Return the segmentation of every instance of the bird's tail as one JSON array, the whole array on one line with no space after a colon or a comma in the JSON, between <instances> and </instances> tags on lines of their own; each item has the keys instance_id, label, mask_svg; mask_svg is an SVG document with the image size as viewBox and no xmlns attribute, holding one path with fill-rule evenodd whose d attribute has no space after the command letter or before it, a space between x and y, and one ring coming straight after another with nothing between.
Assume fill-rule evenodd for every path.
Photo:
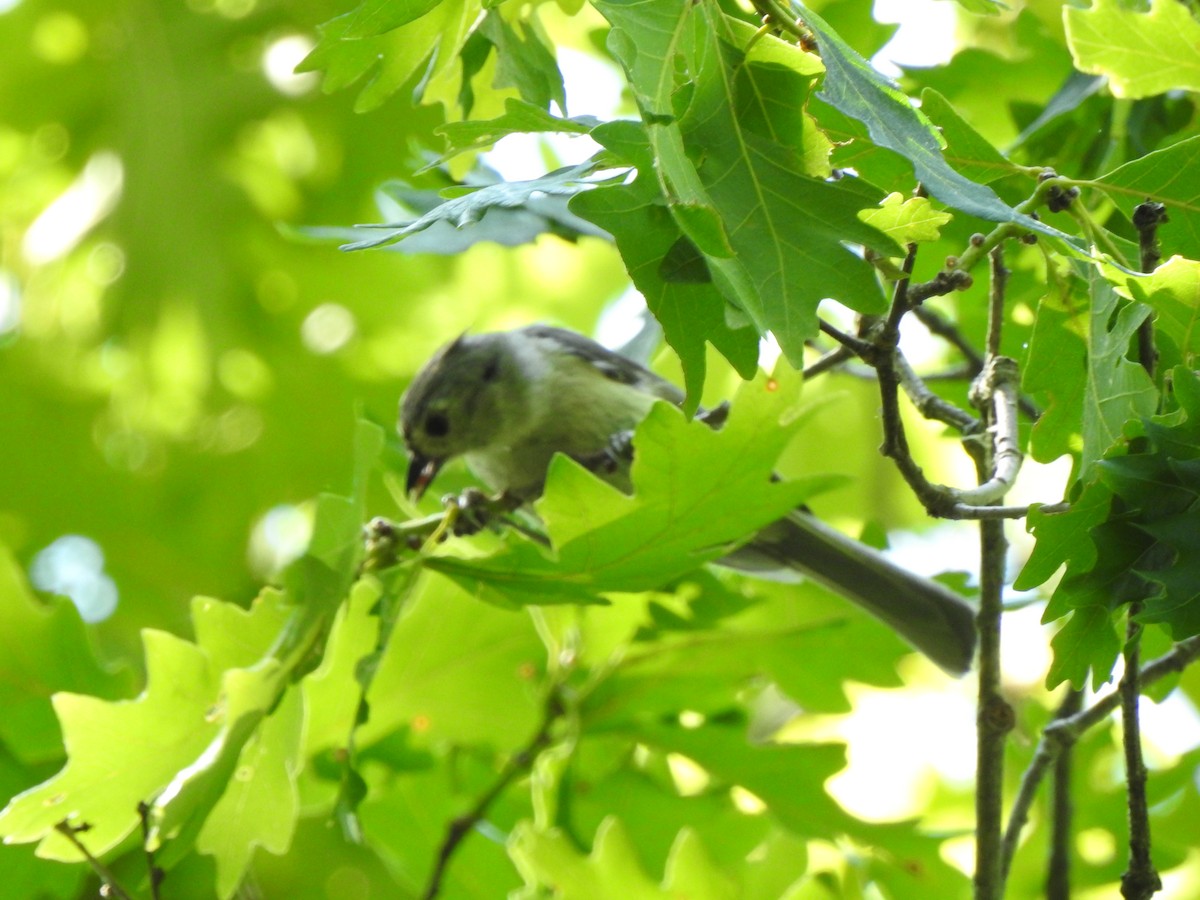
<instances>
[{"instance_id":1,"label":"bird's tail","mask_svg":"<svg viewBox=\"0 0 1200 900\"><path fill-rule=\"evenodd\" d=\"M805 512L798 511L765 527L753 540L719 562L733 568L766 574L769 570L791 569L816 581L847 598L889 626L913 646L950 674L964 675L972 664L975 642L975 610L959 596L942 585L901 568L875 550L836 531Z\"/></svg>"}]
</instances>

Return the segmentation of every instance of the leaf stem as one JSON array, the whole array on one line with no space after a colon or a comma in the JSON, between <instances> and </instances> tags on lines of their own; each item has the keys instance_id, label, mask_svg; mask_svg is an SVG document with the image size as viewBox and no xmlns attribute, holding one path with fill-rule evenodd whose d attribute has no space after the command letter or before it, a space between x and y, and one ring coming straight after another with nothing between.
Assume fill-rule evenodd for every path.
<instances>
[{"instance_id":1,"label":"leaf stem","mask_svg":"<svg viewBox=\"0 0 1200 900\"><path fill-rule=\"evenodd\" d=\"M114 897L118 900L132 900L131 896L121 887L112 871L90 852L79 838L78 834L89 829L90 825L75 826L64 820L54 826L55 830L66 838L80 853L100 880L109 896Z\"/></svg>"}]
</instances>

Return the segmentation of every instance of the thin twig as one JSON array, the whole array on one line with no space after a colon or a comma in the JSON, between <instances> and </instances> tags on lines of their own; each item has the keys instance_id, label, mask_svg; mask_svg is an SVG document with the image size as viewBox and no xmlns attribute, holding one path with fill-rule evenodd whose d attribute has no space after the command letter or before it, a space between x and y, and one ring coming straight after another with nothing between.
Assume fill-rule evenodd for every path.
<instances>
[{"instance_id":1,"label":"thin twig","mask_svg":"<svg viewBox=\"0 0 1200 900\"><path fill-rule=\"evenodd\" d=\"M905 310L910 306L905 294L907 279L897 282L894 290L891 311L883 326L877 329L873 359L868 358L867 362L873 362L878 373L883 439L880 452L893 461L909 486L931 515L939 515L939 511L954 504L947 491L929 480L913 458L907 440L899 405L899 390L902 380L898 365L899 322ZM907 270L911 270L915 254L915 245L911 245L905 264Z\"/></svg>"},{"instance_id":2,"label":"thin twig","mask_svg":"<svg viewBox=\"0 0 1200 900\"><path fill-rule=\"evenodd\" d=\"M1140 699L1139 666L1141 626L1135 618L1142 608L1141 602L1130 603L1124 657L1125 668L1118 690L1121 699L1123 740L1126 771L1130 857L1128 867L1121 877L1121 895L1128 900L1146 900L1163 887L1151 857L1151 838L1146 789L1147 774L1142 753L1138 704Z\"/></svg>"},{"instance_id":3,"label":"thin twig","mask_svg":"<svg viewBox=\"0 0 1200 900\"><path fill-rule=\"evenodd\" d=\"M143 840L143 847L147 862L150 890L152 900L160 900L160 886L167 873L155 863L155 851L151 849L151 829L150 818L151 808L149 804L144 801L139 801L137 808L141 825Z\"/></svg>"},{"instance_id":4,"label":"thin twig","mask_svg":"<svg viewBox=\"0 0 1200 900\"><path fill-rule=\"evenodd\" d=\"M972 345L953 323L934 310L924 306L917 306L911 312L926 328L930 333L946 341L957 350L965 359L961 372L957 372L923 376L926 381L938 380L949 377L958 378L975 378L983 371L984 358ZM1018 407L1022 414L1032 421L1037 421L1043 412L1028 397L1022 396L1018 400Z\"/></svg>"},{"instance_id":5,"label":"thin twig","mask_svg":"<svg viewBox=\"0 0 1200 900\"><path fill-rule=\"evenodd\" d=\"M1020 448L1017 408L1019 375L1016 362L1006 357L995 356L991 358L972 390L972 400L976 405L987 409L988 430L991 436L990 459L990 477L973 490L952 490L951 494L957 502L968 505L989 505L1000 501L1011 488L1019 472L1023 457Z\"/></svg>"},{"instance_id":6,"label":"thin twig","mask_svg":"<svg viewBox=\"0 0 1200 900\"><path fill-rule=\"evenodd\" d=\"M824 354L817 360L803 369L803 377L805 381L809 380L825 372L838 367L857 356L853 350L846 346L840 346L835 349Z\"/></svg>"},{"instance_id":7,"label":"thin twig","mask_svg":"<svg viewBox=\"0 0 1200 900\"><path fill-rule=\"evenodd\" d=\"M901 266L902 278L895 284L891 306L884 324L883 338L893 347L898 346L900 322L905 314L915 305L919 304L925 298L913 299L910 295L910 278L915 265L917 249L916 243L909 243Z\"/></svg>"},{"instance_id":8,"label":"thin twig","mask_svg":"<svg viewBox=\"0 0 1200 900\"><path fill-rule=\"evenodd\" d=\"M1009 506L1000 505L992 506L972 506L965 504L952 504L940 510L940 517L953 520L1012 519L1025 517L1036 508L1043 513L1051 515L1065 513L1071 509L1071 504L1067 502L1059 502L1051 504L1036 504Z\"/></svg>"},{"instance_id":9,"label":"thin twig","mask_svg":"<svg viewBox=\"0 0 1200 900\"><path fill-rule=\"evenodd\" d=\"M1151 835L1146 790L1147 775L1142 751L1139 705L1139 667L1141 627L1136 618L1142 609L1141 601L1134 601L1128 608L1126 640L1123 652L1125 667L1119 687L1122 709L1122 727L1126 772L1130 857L1128 867L1121 877L1121 894L1128 900L1146 900L1163 887L1151 857ZM1142 272L1152 271L1160 258L1157 237L1158 224L1167 218L1162 204L1148 201L1135 208L1133 220L1139 234L1140 264ZM1153 317L1148 315L1138 329L1138 360L1152 380L1155 376L1158 354L1155 344Z\"/></svg>"},{"instance_id":10,"label":"thin twig","mask_svg":"<svg viewBox=\"0 0 1200 900\"><path fill-rule=\"evenodd\" d=\"M1092 705L1078 713L1052 722L1044 729L1031 762L1024 774L1010 813L1004 841L1005 870L1010 864L1037 791L1052 763L1084 733L1107 719L1122 701L1119 690L1112 690L1093 701ZM1142 668L1139 675L1139 683L1143 690L1165 677L1181 671L1200 657L1200 635L1180 642L1172 650Z\"/></svg>"},{"instance_id":11,"label":"thin twig","mask_svg":"<svg viewBox=\"0 0 1200 900\"><path fill-rule=\"evenodd\" d=\"M1002 328L1004 319L1006 291L1009 271L1005 265L1003 255L1003 245L999 244L992 249L989 255L990 265L990 279L987 334L986 338L988 359L993 359L999 356L1001 349Z\"/></svg>"},{"instance_id":12,"label":"thin twig","mask_svg":"<svg viewBox=\"0 0 1200 900\"><path fill-rule=\"evenodd\" d=\"M122 900L132 900L131 896L120 886L114 874L99 859L94 856L79 839L78 834L87 830L89 825L73 826L66 819L55 825L55 830L66 838L80 853L100 880L109 896Z\"/></svg>"},{"instance_id":13,"label":"thin twig","mask_svg":"<svg viewBox=\"0 0 1200 900\"><path fill-rule=\"evenodd\" d=\"M954 404L942 398L929 389L923 379L918 376L906 359L897 351L895 364L902 386L910 400L924 418L943 422L966 435L976 434L982 430L982 421Z\"/></svg>"},{"instance_id":14,"label":"thin twig","mask_svg":"<svg viewBox=\"0 0 1200 900\"><path fill-rule=\"evenodd\" d=\"M839 343L842 347L856 355L869 361L874 349L872 344L857 337L847 334L826 321L818 318L819 327L821 331Z\"/></svg>"},{"instance_id":15,"label":"thin twig","mask_svg":"<svg viewBox=\"0 0 1200 900\"><path fill-rule=\"evenodd\" d=\"M527 744L510 758L493 784L477 801L469 812L451 821L439 850L435 865L421 900L431 900L438 896L447 867L452 857L465 838L476 825L483 820L491 806L516 778L530 770L541 750L549 745L554 724L564 713L563 699L556 684L549 692L544 706L543 717L538 729Z\"/></svg>"},{"instance_id":16,"label":"thin twig","mask_svg":"<svg viewBox=\"0 0 1200 900\"><path fill-rule=\"evenodd\" d=\"M1071 841L1074 812L1072 785L1072 771L1073 755L1070 747L1060 754L1053 764L1051 818L1050 825L1051 835L1046 888L1046 900L1070 900L1070 883L1071 863L1074 855ZM1067 692L1055 715L1056 721L1076 714L1082 707L1083 691L1070 688Z\"/></svg>"},{"instance_id":17,"label":"thin twig","mask_svg":"<svg viewBox=\"0 0 1200 900\"><path fill-rule=\"evenodd\" d=\"M1161 258L1157 235L1159 225L1168 221L1164 204L1148 200L1135 207L1132 221L1139 235L1140 270L1145 273L1153 272ZM1155 344L1153 316L1149 316L1139 325L1138 338L1139 359L1151 378L1155 377L1158 354Z\"/></svg>"},{"instance_id":18,"label":"thin twig","mask_svg":"<svg viewBox=\"0 0 1200 900\"><path fill-rule=\"evenodd\" d=\"M1002 834L1004 760L1006 737L1015 724L1015 713L1001 692L1000 644L1006 545L1002 519L980 521L981 558L980 609L978 615L979 659L979 678L977 720L976 839L975 900L998 900L1003 894L1004 876Z\"/></svg>"}]
</instances>

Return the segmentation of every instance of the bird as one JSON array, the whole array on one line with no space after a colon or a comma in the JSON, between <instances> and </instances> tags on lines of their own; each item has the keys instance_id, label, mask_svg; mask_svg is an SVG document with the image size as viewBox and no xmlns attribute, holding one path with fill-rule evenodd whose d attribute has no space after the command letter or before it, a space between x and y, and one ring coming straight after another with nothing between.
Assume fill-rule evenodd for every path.
<instances>
[{"instance_id":1,"label":"bird","mask_svg":"<svg viewBox=\"0 0 1200 900\"><path fill-rule=\"evenodd\" d=\"M657 401L681 405L685 396L677 386L644 366L576 332L539 323L507 331L461 335L438 350L416 375L401 399L398 426L410 457L406 481L407 493L419 498L447 461L461 456L481 482L518 505L540 497L552 458L559 452L586 464L594 473L627 492L632 491L628 465L619 464L629 453L628 437ZM761 528L748 542L715 562L720 565L770 577L792 572L810 578L846 598L882 622L949 674L960 676L970 670L974 654L976 613L971 605L947 587L902 568L877 551L823 523L804 507Z\"/></svg>"}]
</instances>

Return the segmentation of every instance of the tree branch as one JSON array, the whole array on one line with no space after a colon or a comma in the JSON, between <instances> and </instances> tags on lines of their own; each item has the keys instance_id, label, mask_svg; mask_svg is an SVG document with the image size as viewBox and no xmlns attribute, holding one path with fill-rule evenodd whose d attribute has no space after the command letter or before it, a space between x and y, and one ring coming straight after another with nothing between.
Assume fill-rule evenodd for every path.
<instances>
[{"instance_id":1,"label":"tree branch","mask_svg":"<svg viewBox=\"0 0 1200 900\"><path fill-rule=\"evenodd\" d=\"M477 801L469 812L451 821L438 853L434 867L421 900L431 900L438 896L445 873L452 856L472 829L483 820L491 806L516 778L530 770L540 751L550 744L552 730L555 723L565 712L558 684L549 691L543 710L543 716L540 726L527 744L510 758L494 783Z\"/></svg>"},{"instance_id":2,"label":"tree branch","mask_svg":"<svg viewBox=\"0 0 1200 900\"><path fill-rule=\"evenodd\" d=\"M1120 690L1112 690L1096 700L1085 710L1051 722L1044 730L1031 762L1024 774L1010 813L1004 840L1004 863L1006 871L1010 865L1035 796L1051 764L1085 732L1108 718L1121 702ZM1200 635L1180 642L1168 653L1142 668L1139 674L1139 683L1143 690L1164 677L1181 671L1200 657Z\"/></svg>"},{"instance_id":3,"label":"tree branch","mask_svg":"<svg viewBox=\"0 0 1200 900\"><path fill-rule=\"evenodd\" d=\"M1147 200L1136 207L1132 217L1132 221L1138 233L1140 256L1140 270L1148 274L1155 269L1161 257L1157 237L1158 226L1168 220L1164 204ZM1138 328L1138 346L1139 360L1152 379L1155 375L1158 353L1155 344L1153 316L1149 316Z\"/></svg>"},{"instance_id":4,"label":"tree branch","mask_svg":"<svg viewBox=\"0 0 1200 900\"><path fill-rule=\"evenodd\" d=\"M1070 900L1070 874L1073 855L1071 841L1074 811L1071 779L1073 758L1070 747L1060 753L1053 765L1050 850L1047 869L1046 900ZM1055 719L1060 720L1078 713L1082 707L1083 692L1072 688L1067 693L1055 714ZM1004 870L1007 875L1007 856Z\"/></svg>"},{"instance_id":5,"label":"tree branch","mask_svg":"<svg viewBox=\"0 0 1200 900\"><path fill-rule=\"evenodd\" d=\"M1147 775L1142 752L1138 703L1140 697L1139 668L1141 625L1135 619L1143 604L1136 601L1130 604L1124 655L1125 669L1118 690L1121 699L1123 740L1126 769L1130 856L1129 864L1121 879L1121 894L1127 900L1147 900L1163 886L1151 858L1151 838L1146 789Z\"/></svg>"},{"instance_id":6,"label":"tree branch","mask_svg":"<svg viewBox=\"0 0 1200 900\"><path fill-rule=\"evenodd\" d=\"M977 717L976 838L975 900L999 900L1003 893L1004 876L1002 832L1004 759L1006 736L1015 724L1014 712L1001 693L1000 645L1006 546L1002 519L980 521L981 557L981 580L980 609L977 617L979 645L979 679Z\"/></svg>"},{"instance_id":7,"label":"tree branch","mask_svg":"<svg viewBox=\"0 0 1200 900\"><path fill-rule=\"evenodd\" d=\"M1023 460L1019 439L1019 418L1017 413L1019 376L1016 362L1010 358L997 356L991 358L972 390L972 401L978 406L988 410L989 432L991 436L990 458L992 462L990 477L977 487L969 490L950 489L951 495L958 503L983 506L1000 501L1014 484Z\"/></svg>"},{"instance_id":8,"label":"tree branch","mask_svg":"<svg viewBox=\"0 0 1200 900\"><path fill-rule=\"evenodd\" d=\"M975 900L998 900L1003 896L1005 876L1002 834L1003 816L1004 759L1007 736L1015 724L1015 713L1001 692L1001 627L1007 546L1003 519L980 520L980 609L977 617L979 678L977 708L976 844ZM1001 501L1016 475L1021 459L1016 431L1016 363L998 355L1003 317L1006 272L998 247L991 252L992 263L987 358L983 372L971 390L970 400L980 411L991 438L975 457L980 487L973 493L984 502ZM973 497L959 496L969 502Z\"/></svg>"}]
</instances>

